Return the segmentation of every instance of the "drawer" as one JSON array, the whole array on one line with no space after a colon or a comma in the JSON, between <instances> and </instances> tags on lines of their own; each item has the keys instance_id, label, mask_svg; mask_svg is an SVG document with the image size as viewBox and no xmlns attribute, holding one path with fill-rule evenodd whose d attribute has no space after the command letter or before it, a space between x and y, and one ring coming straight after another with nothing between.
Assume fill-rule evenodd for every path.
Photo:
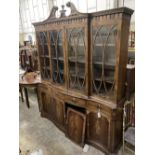
<instances>
[{"instance_id":1,"label":"drawer","mask_svg":"<svg viewBox=\"0 0 155 155\"><path fill-rule=\"evenodd\" d=\"M88 101L87 102L87 108L89 111L93 111L97 112L98 108L100 108L100 111L110 116L111 114L111 110L113 110L107 107L107 106L96 102Z\"/></svg>"},{"instance_id":2,"label":"drawer","mask_svg":"<svg viewBox=\"0 0 155 155\"><path fill-rule=\"evenodd\" d=\"M75 97L66 95L65 98L65 102L69 102L68 103L70 102L76 105L77 106L86 107L86 101L84 99L80 99Z\"/></svg>"},{"instance_id":3,"label":"drawer","mask_svg":"<svg viewBox=\"0 0 155 155\"><path fill-rule=\"evenodd\" d=\"M56 93L52 92L54 93L54 97L56 98L63 99L64 101L65 96L66 95L59 92L54 92Z\"/></svg>"}]
</instances>

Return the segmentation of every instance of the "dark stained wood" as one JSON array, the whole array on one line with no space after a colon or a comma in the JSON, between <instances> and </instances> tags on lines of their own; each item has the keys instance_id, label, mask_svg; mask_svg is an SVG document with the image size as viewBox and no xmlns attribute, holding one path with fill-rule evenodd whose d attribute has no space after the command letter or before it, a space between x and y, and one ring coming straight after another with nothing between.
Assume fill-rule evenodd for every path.
<instances>
[{"instance_id":1,"label":"dark stained wood","mask_svg":"<svg viewBox=\"0 0 155 155\"><path fill-rule=\"evenodd\" d=\"M126 76L126 99L129 100L130 100L131 95L135 92L135 66L131 64L132 65L128 65L132 67L127 67Z\"/></svg>"},{"instance_id":2,"label":"dark stained wood","mask_svg":"<svg viewBox=\"0 0 155 155\"><path fill-rule=\"evenodd\" d=\"M65 124L64 117L64 103L61 99L57 99L56 102L56 109L55 114L56 112L55 116L56 114L56 123L57 121L59 125L60 123L61 128L64 128Z\"/></svg>"},{"instance_id":3,"label":"dark stained wood","mask_svg":"<svg viewBox=\"0 0 155 155\"><path fill-rule=\"evenodd\" d=\"M90 112L88 115L87 119L88 123L88 139L96 142L103 146L108 147L108 134L107 134L108 132L109 124L107 119L103 116L100 117L102 118L98 118L97 115L97 113Z\"/></svg>"},{"instance_id":4,"label":"dark stained wood","mask_svg":"<svg viewBox=\"0 0 155 155\"><path fill-rule=\"evenodd\" d=\"M86 116L82 113L72 109L73 108L68 108L67 113L67 134L69 138L78 144L82 146L84 145L85 130L86 122Z\"/></svg>"},{"instance_id":5,"label":"dark stained wood","mask_svg":"<svg viewBox=\"0 0 155 155\"><path fill-rule=\"evenodd\" d=\"M27 89L31 87L34 88L38 89L37 88L38 84L41 83L41 79L40 74L39 72L25 72L24 74L20 74L19 77L19 86L22 98L23 98L22 93L22 88L24 88L24 89L26 100L27 107L30 108L30 106L29 102L28 93Z\"/></svg>"},{"instance_id":6,"label":"dark stained wood","mask_svg":"<svg viewBox=\"0 0 155 155\"><path fill-rule=\"evenodd\" d=\"M19 90L21 94L22 102L24 102L23 93L22 87L20 86L19 85Z\"/></svg>"},{"instance_id":7,"label":"dark stained wood","mask_svg":"<svg viewBox=\"0 0 155 155\"><path fill-rule=\"evenodd\" d=\"M130 20L133 10L125 7L91 13L79 13L73 4L70 1L66 6L71 8L71 13L69 16L65 16L65 12L63 7L61 18L55 18L55 12L57 11L57 7L53 8L51 13L47 20L33 24L37 35L43 32L46 32L48 42L43 44L48 46L48 54L43 54L43 51L40 47L39 39L37 36L37 45L40 59L39 61L41 73L45 69L49 70L51 76L47 78L42 77L42 84L38 84L38 98L41 116L50 119L60 129L65 133L65 135L78 144L82 146L86 142L108 154L115 154L121 144L122 132L122 108L125 98L125 87L128 41L128 37ZM48 65L44 64L42 60L46 58L50 61ZM62 32L62 37L59 43L57 33ZM53 43L50 37L52 31L52 36L57 38ZM63 75L65 81L55 80L54 78L59 79ZM96 84L97 92L94 88L94 80ZM98 111L100 111L101 117L97 116ZM102 42L99 42L99 37L102 37ZM98 77L94 78L99 73ZM98 84L101 80L102 83Z\"/></svg>"},{"instance_id":8,"label":"dark stained wood","mask_svg":"<svg viewBox=\"0 0 155 155\"><path fill-rule=\"evenodd\" d=\"M53 98L54 94L54 93L47 88L46 85L41 85L40 87L39 85L38 94L38 98L40 110L42 116L47 118L53 121L59 128L60 129L63 131L65 131L65 127L64 112L64 103L62 99L61 98L57 98L57 100L54 96Z\"/></svg>"},{"instance_id":9,"label":"dark stained wood","mask_svg":"<svg viewBox=\"0 0 155 155\"><path fill-rule=\"evenodd\" d=\"M30 106L28 98L28 92L26 86L24 89L25 94L26 102L27 107L30 108Z\"/></svg>"},{"instance_id":10,"label":"dark stained wood","mask_svg":"<svg viewBox=\"0 0 155 155\"><path fill-rule=\"evenodd\" d=\"M31 71L37 71L39 70L38 65L38 60L37 49L35 47L31 47L25 46L24 47L20 47L19 49L20 53L19 55L21 68L25 70L27 70L31 69Z\"/></svg>"}]
</instances>

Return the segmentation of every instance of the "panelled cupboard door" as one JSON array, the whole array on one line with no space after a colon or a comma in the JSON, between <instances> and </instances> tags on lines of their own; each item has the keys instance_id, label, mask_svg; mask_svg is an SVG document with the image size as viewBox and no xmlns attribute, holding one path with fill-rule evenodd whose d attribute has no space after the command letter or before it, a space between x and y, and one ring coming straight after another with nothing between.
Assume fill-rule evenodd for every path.
<instances>
[{"instance_id":1,"label":"panelled cupboard door","mask_svg":"<svg viewBox=\"0 0 155 155\"><path fill-rule=\"evenodd\" d=\"M46 93L48 92L41 91L40 95L41 93L41 111L42 109L43 113L50 114L49 103L50 105L50 99L48 94Z\"/></svg>"},{"instance_id":2,"label":"panelled cupboard door","mask_svg":"<svg viewBox=\"0 0 155 155\"><path fill-rule=\"evenodd\" d=\"M54 116L56 116L56 120L58 123L59 124L63 127L64 125L64 105L63 101L59 100L61 99L56 99L56 107L55 111L56 115Z\"/></svg>"},{"instance_id":3,"label":"panelled cupboard door","mask_svg":"<svg viewBox=\"0 0 155 155\"><path fill-rule=\"evenodd\" d=\"M50 99L49 109L50 113L49 114L51 119L54 120L54 121L58 127L61 127L59 128L64 129L64 105L63 101L59 100L61 99L56 99L52 97Z\"/></svg>"},{"instance_id":4,"label":"panelled cupboard door","mask_svg":"<svg viewBox=\"0 0 155 155\"><path fill-rule=\"evenodd\" d=\"M93 144L93 142L98 144L102 147L106 147L107 149L108 145L108 136L109 124L107 119L101 114L101 117L99 118L97 117L97 113L93 112L90 112L87 116L87 140L92 142Z\"/></svg>"},{"instance_id":5,"label":"panelled cupboard door","mask_svg":"<svg viewBox=\"0 0 155 155\"><path fill-rule=\"evenodd\" d=\"M39 94L41 94L41 105L42 109L41 111L45 117L48 117L46 118L51 119L55 121L58 126L62 129L64 129L64 105L63 101L59 100L61 99L56 99L51 96L43 91Z\"/></svg>"},{"instance_id":6,"label":"panelled cupboard door","mask_svg":"<svg viewBox=\"0 0 155 155\"><path fill-rule=\"evenodd\" d=\"M67 136L76 143L80 145L81 146L85 145L84 144L85 130L86 122L86 118L85 114L83 114L70 108L68 108L67 113Z\"/></svg>"}]
</instances>

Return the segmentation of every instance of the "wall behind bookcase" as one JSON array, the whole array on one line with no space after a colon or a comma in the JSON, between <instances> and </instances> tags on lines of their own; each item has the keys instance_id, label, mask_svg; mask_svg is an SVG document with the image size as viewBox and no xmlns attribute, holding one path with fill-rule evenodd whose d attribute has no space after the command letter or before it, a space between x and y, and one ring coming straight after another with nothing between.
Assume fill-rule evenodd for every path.
<instances>
[{"instance_id":1,"label":"wall behind bookcase","mask_svg":"<svg viewBox=\"0 0 155 155\"><path fill-rule=\"evenodd\" d=\"M28 36L31 34L33 43L37 42L36 41L34 30L34 28L32 24L34 22L42 21L46 19L49 15L51 9L53 5L59 6L58 7L60 10L63 3L64 5L69 1L73 2L78 10L81 12L94 12L102 10L110 9L123 6L123 0L19 0L19 38L21 45L24 41L28 40ZM128 7L134 10L135 10L135 0L124 0L124 6ZM133 13L131 20L130 32L135 30L135 16ZM68 15L71 13L70 12L69 8L65 7L66 11L66 15ZM57 11L57 17L59 17L59 11Z\"/></svg>"}]
</instances>

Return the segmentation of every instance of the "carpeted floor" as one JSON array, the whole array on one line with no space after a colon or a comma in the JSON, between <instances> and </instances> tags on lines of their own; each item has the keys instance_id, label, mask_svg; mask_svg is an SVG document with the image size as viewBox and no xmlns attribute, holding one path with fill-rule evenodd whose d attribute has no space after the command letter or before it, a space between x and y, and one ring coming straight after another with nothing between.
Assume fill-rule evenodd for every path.
<instances>
[{"instance_id":1,"label":"carpeted floor","mask_svg":"<svg viewBox=\"0 0 155 155\"><path fill-rule=\"evenodd\" d=\"M20 97L19 102L19 119L20 123L19 130L19 146L21 150L21 155L26 155L26 152L30 152L30 153L38 149L42 149L44 155L104 155L104 153L98 150L91 146L89 146L89 149L87 153L82 152L82 148L75 144L67 138L65 137L64 133L59 130L52 122L45 118L42 118L39 111L38 106L36 94L35 94L33 88L32 90L28 90L29 96L30 105L30 109L27 108L25 102L22 102ZM126 155L132 155L134 154L128 153L126 151ZM118 154L119 155L121 155L121 149Z\"/></svg>"}]
</instances>

